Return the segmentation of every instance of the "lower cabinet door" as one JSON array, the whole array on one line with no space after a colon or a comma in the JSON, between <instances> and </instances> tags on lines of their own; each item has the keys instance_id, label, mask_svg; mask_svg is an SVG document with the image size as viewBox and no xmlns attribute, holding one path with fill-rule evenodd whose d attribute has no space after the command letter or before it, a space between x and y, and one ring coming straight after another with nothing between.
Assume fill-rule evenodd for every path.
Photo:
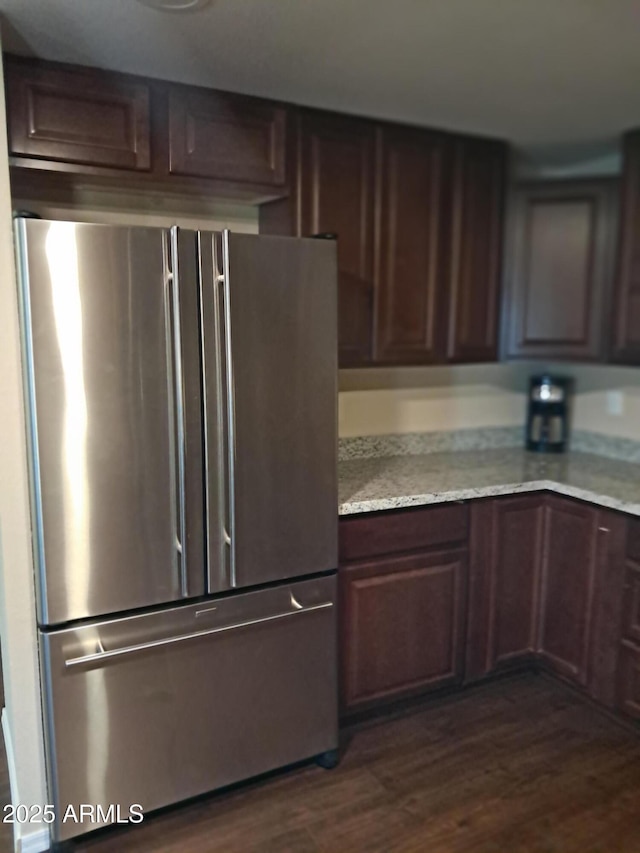
<instances>
[{"instance_id":1,"label":"lower cabinet door","mask_svg":"<svg viewBox=\"0 0 640 853\"><path fill-rule=\"evenodd\" d=\"M460 682L463 674L466 613L467 551L455 551L405 556L352 564L340 569L342 709L347 711Z\"/></svg>"},{"instance_id":2,"label":"lower cabinet door","mask_svg":"<svg viewBox=\"0 0 640 853\"><path fill-rule=\"evenodd\" d=\"M618 674L618 709L630 716L640 720L640 647L623 640L620 651Z\"/></svg>"},{"instance_id":3,"label":"lower cabinet door","mask_svg":"<svg viewBox=\"0 0 640 853\"><path fill-rule=\"evenodd\" d=\"M594 591L596 578L598 513L594 508L562 499L548 498L542 577L539 646L543 661L559 674L584 685L587 680L589 660Z\"/></svg>"},{"instance_id":4,"label":"lower cabinet door","mask_svg":"<svg viewBox=\"0 0 640 853\"><path fill-rule=\"evenodd\" d=\"M539 606L539 583L544 527L545 497L537 495L478 501L471 508L470 583L469 596L469 624L467 637L466 680L472 681L504 668L521 666L532 658L536 647Z\"/></svg>"}]
</instances>

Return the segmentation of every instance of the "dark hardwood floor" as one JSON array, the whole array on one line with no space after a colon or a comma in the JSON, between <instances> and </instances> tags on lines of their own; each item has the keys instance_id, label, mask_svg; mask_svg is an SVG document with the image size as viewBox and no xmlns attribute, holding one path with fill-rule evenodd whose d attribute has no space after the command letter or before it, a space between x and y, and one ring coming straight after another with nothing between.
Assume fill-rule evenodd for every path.
<instances>
[{"instance_id":1,"label":"dark hardwood floor","mask_svg":"<svg viewBox=\"0 0 640 853\"><path fill-rule=\"evenodd\" d=\"M528 853L639 853L640 841L640 738L604 715L568 688L542 677L526 676L496 683L438 701L404 716L370 722L353 732L340 766L333 772L307 766L151 816L139 828L102 831L76 845L79 853L312 853Z\"/></svg>"}]
</instances>

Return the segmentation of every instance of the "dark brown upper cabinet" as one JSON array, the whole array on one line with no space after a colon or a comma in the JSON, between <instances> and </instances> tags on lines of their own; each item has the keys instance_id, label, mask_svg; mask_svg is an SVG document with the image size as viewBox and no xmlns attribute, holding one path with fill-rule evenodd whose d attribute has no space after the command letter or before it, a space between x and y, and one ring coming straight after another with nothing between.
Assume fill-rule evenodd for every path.
<instances>
[{"instance_id":1,"label":"dark brown upper cabinet","mask_svg":"<svg viewBox=\"0 0 640 853\"><path fill-rule=\"evenodd\" d=\"M389 126L379 129L376 192L379 213L375 276L375 331L374 360L379 363L431 364L443 361L443 323L444 297L443 286L444 234L446 226L446 198L450 149L443 135L418 130Z\"/></svg>"},{"instance_id":2,"label":"dark brown upper cabinet","mask_svg":"<svg viewBox=\"0 0 640 853\"><path fill-rule=\"evenodd\" d=\"M260 233L298 236L329 235L337 239L338 271L338 315L339 363L341 367L369 365L372 357L374 234L374 197L375 125L368 121L341 115L301 109L292 127L290 174L294 177L291 195L287 198L263 205L260 210Z\"/></svg>"},{"instance_id":3,"label":"dark brown upper cabinet","mask_svg":"<svg viewBox=\"0 0 640 853\"><path fill-rule=\"evenodd\" d=\"M17 196L31 197L31 193L65 190L72 199L74 182L121 189L124 177L128 187L183 195L240 199L254 204L287 195L287 127L289 108L271 101L75 66L5 55L8 129L12 187Z\"/></svg>"},{"instance_id":4,"label":"dark brown upper cabinet","mask_svg":"<svg viewBox=\"0 0 640 853\"><path fill-rule=\"evenodd\" d=\"M607 316L609 308L608 291L613 274L616 186L613 181L603 181L522 184L514 191L510 213L509 253L505 285L505 353L508 358L533 357L596 361L602 359L606 350Z\"/></svg>"},{"instance_id":5,"label":"dark brown upper cabinet","mask_svg":"<svg viewBox=\"0 0 640 853\"><path fill-rule=\"evenodd\" d=\"M150 119L149 86L121 75L89 70L46 65L5 57L8 119L9 147L11 155L118 169L148 170L150 166Z\"/></svg>"},{"instance_id":6,"label":"dark brown upper cabinet","mask_svg":"<svg viewBox=\"0 0 640 853\"><path fill-rule=\"evenodd\" d=\"M284 106L260 99L203 89L173 86L169 89L169 169L171 174L234 181L247 181L258 184L283 185L286 179L285 152L286 110Z\"/></svg>"},{"instance_id":7,"label":"dark brown upper cabinet","mask_svg":"<svg viewBox=\"0 0 640 853\"><path fill-rule=\"evenodd\" d=\"M303 111L300 120L300 198L301 232L303 236L325 233L335 235L337 240L339 282L338 286L339 358L342 367L370 362L372 334L371 327L373 289L373 211L374 126L369 122L338 116Z\"/></svg>"},{"instance_id":8,"label":"dark brown upper cabinet","mask_svg":"<svg viewBox=\"0 0 640 853\"><path fill-rule=\"evenodd\" d=\"M289 150L294 152L289 167L294 186L290 197L260 207L260 232L284 235L334 234L338 241L340 367L386 364L426 364L495 360L497 351L504 176L508 149L503 143L351 118L317 111L301 111Z\"/></svg>"},{"instance_id":9,"label":"dark brown upper cabinet","mask_svg":"<svg viewBox=\"0 0 640 853\"><path fill-rule=\"evenodd\" d=\"M479 139L460 139L455 142L452 197L451 234L448 255L448 318L447 361L467 363L496 361L498 348L498 330L503 221L503 205L507 156L507 146L501 142Z\"/></svg>"},{"instance_id":10,"label":"dark brown upper cabinet","mask_svg":"<svg viewBox=\"0 0 640 853\"><path fill-rule=\"evenodd\" d=\"M611 352L611 359L618 363L634 365L640 364L640 130L626 135L624 141L620 234L616 296L613 315L614 323Z\"/></svg>"}]
</instances>

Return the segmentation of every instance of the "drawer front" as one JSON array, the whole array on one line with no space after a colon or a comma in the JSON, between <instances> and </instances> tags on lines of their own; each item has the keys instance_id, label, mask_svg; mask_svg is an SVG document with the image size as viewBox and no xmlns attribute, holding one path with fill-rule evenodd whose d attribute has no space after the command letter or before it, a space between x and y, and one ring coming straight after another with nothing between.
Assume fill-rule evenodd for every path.
<instances>
[{"instance_id":1,"label":"drawer front","mask_svg":"<svg viewBox=\"0 0 640 853\"><path fill-rule=\"evenodd\" d=\"M339 559L341 563L392 553L415 550L465 542L468 538L469 510L467 505L455 503L412 510L371 514L341 519L339 529Z\"/></svg>"},{"instance_id":2,"label":"drawer front","mask_svg":"<svg viewBox=\"0 0 640 853\"><path fill-rule=\"evenodd\" d=\"M618 706L620 710L632 717L640 720L640 647L623 641L621 649L618 673Z\"/></svg>"},{"instance_id":3,"label":"drawer front","mask_svg":"<svg viewBox=\"0 0 640 853\"><path fill-rule=\"evenodd\" d=\"M118 804L125 815L132 802L150 811L327 751L338 746L337 684L336 575L124 618L40 634L40 648L47 676L45 704L49 752L49 769L57 816L70 804L93 803L107 810L109 804ZM52 828L57 841L97 827L58 821Z\"/></svg>"},{"instance_id":4,"label":"drawer front","mask_svg":"<svg viewBox=\"0 0 640 853\"><path fill-rule=\"evenodd\" d=\"M169 97L170 173L177 175L275 185L282 185L285 181L285 152L286 108L266 101L219 92L192 90L180 87L172 87Z\"/></svg>"},{"instance_id":5,"label":"drawer front","mask_svg":"<svg viewBox=\"0 0 640 853\"><path fill-rule=\"evenodd\" d=\"M84 71L67 71L8 61L6 70L7 80L9 141L11 154L87 165L139 170L149 170L150 160L149 91L146 84L126 81L115 75Z\"/></svg>"}]
</instances>

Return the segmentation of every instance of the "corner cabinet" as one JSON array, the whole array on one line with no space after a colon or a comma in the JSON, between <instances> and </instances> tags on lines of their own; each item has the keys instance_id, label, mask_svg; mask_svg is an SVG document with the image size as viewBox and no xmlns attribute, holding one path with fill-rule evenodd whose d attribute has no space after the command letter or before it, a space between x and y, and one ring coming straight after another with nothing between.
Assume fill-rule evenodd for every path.
<instances>
[{"instance_id":1,"label":"corner cabinet","mask_svg":"<svg viewBox=\"0 0 640 853\"><path fill-rule=\"evenodd\" d=\"M544 538L540 601L540 628L538 649L544 661L559 674L584 685L587 681L590 649L592 612L596 579L598 512L594 507L549 496L547 500L547 513Z\"/></svg>"},{"instance_id":2,"label":"corner cabinet","mask_svg":"<svg viewBox=\"0 0 640 853\"><path fill-rule=\"evenodd\" d=\"M640 720L640 520L569 498L541 492L344 517L340 522L340 658L342 711L347 716L414 695L474 682L513 670L543 669L575 684L602 705Z\"/></svg>"},{"instance_id":3,"label":"corner cabinet","mask_svg":"<svg viewBox=\"0 0 640 853\"><path fill-rule=\"evenodd\" d=\"M540 577L543 553L543 538L545 518L545 498L540 495L526 496L479 501L471 506L469 606L469 623L465 680L473 681L499 670L522 666L530 661L537 649Z\"/></svg>"},{"instance_id":4,"label":"corner cabinet","mask_svg":"<svg viewBox=\"0 0 640 853\"><path fill-rule=\"evenodd\" d=\"M626 135L624 141L620 235L616 297L613 315L613 328L611 352L611 360L621 364L640 365L640 130Z\"/></svg>"},{"instance_id":5,"label":"corner cabinet","mask_svg":"<svg viewBox=\"0 0 640 853\"><path fill-rule=\"evenodd\" d=\"M508 260L506 268L504 326L504 350L507 358L549 358L598 361L603 359L606 349L609 305L608 286L613 274L617 192L615 181L597 181L549 182L521 185L512 194L509 217Z\"/></svg>"}]
</instances>

